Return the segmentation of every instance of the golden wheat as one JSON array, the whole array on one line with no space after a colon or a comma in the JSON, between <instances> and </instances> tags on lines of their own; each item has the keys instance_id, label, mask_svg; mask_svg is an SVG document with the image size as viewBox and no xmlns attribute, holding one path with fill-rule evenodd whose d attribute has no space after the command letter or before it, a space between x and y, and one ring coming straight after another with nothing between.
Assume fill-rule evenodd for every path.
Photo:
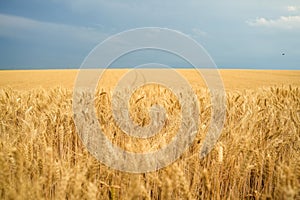
<instances>
[{"instance_id":1,"label":"golden wheat","mask_svg":"<svg viewBox=\"0 0 300 200\"><path fill-rule=\"evenodd\" d=\"M72 91L59 87L48 90L38 89L23 91L19 91L8 88L0 89L0 199L165 199L291 199L300 198L300 89L295 86L265 87L258 90L232 91L227 93L227 113L225 126L218 143L211 153L203 159L199 160L199 153L200 147L209 125L211 111L209 93L206 89L200 87L195 89L200 105L200 125L198 134L192 146L175 162L169 166L158 171L144 174L131 174L113 170L98 162L85 148L76 132L73 120L72 105ZM130 113L133 120L140 125L148 125L149 119L147 108L155 103L163 105L167 111L168 119L162 131L149 140L133 139L125 134L115 126L110 108L111 96L111 90L107 88L100 88L96 94L95 105L97 109L99 121L104 132L113 143L127 150L135 152L154 151L168 143L176 133L180 119L180 106L175 96L170 93L167 89L150 85L135 92L130 100ZM152 98L156 93L159 99Z\"/></svg>"}]
</instances>

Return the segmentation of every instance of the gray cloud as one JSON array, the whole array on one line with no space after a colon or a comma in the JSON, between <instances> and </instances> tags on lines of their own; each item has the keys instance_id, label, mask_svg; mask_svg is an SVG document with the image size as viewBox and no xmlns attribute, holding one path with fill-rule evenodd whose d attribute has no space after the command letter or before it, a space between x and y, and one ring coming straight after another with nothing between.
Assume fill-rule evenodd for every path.
<instances>
[{"instance_id":1,"label":"gray cloud","mask_svg":"<svg viewBox=\"0 0 300 200\"><path fill-rule=\"evenodd\" d=\"M163 27L178 30L191 36L205 47L219 66L234 67L251 67L290 66L296 67L300 58L299 45L299 30L300 2L296 0L276 0L272 1L250 0L243 1L237 0L220 1L216 0L208 1L190 0L185 2L180 0L151 1L131 0L126 1L120 0L111 1L101 0L51 0L44 4L37 4L35 0L28 0L19 13L14 11L14 3L9 10L2 11L4 7L0 8L0 38L7 46L1 44L0 50L2 54L0 66L4 59L10 58L9 62L18 60L19 64L25 61L19 56L30 54L36 56L37 51L42 58L50 57L51 61L55 59L52 63L69 63L76 64L96 45L110 35L133 28L146 27ZM287 52L286 61L276 57L282 48ZM21 45L28 45L24 51L19 50ZM45 62L31 61L37 65L41 65ZM55 10L47 9L48 7L59 8ZM32 8L40 12L33 13ZM45 50L44 54L40 53L41 49ZM9 47L11 53L6 53ZM9 4L8 0L5 4Z\"/></svg>"},{"instance_id":2,"label":"gray cloud","mask_svg":"<svg viewBox=\"0 0 300 200\"><path fill-rule=\"evenodd\" d=\"M85 27L73 26L63 24L46 22L31 19L23 17L16 16L3 14L0 14L0 24L1 28L0 31L0 35L7 37L19 39L35 39L39 38L44 39L56 39L60 38L61 39L70 40L78 42L85 42L89 43L103 40L107 35L100 31L89 27Z\"/></svg>"}]
</instances>

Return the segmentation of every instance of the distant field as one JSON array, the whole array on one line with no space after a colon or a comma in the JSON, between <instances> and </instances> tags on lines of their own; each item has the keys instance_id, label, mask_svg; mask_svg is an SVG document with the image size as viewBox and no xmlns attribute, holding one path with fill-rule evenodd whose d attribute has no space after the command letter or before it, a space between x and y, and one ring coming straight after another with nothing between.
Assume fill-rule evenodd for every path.
<instances>
[{"instance_id":1,"label":"distant field","mask_svg":"<svg viewBox=\"0 0 300 200\"><path fill-rule=\"evenodd\" d=\"M199 75L191 70L179 70L190 82L197 96L199 104L199 125L197 134L191 145L178 160L166 167L150 173L134 174L114 170L99 162L89 153L80 138L74 123L75 116L72 109L73 95L72 87L78 71L72 70L45 70L43 71L0 71L0 199L167 199L300 199L300 71L220 70L227 94L226 107L226 119L222 133L214 149L203 159L199 159L199 152L211 120L212 106L209 93ZM136 90L129 102L129 112L132 120L140 126L150 125L149 109L151 105L158 104L165 108L167 118L160 132L147 140L128 136L116 125L111 111L112 87L127 70L109 70L100 84L100 88L95 93L94 104L88 104L94 107L103 132L114 145L131 152L144 152L158 150L170 142L177 132L182 119L180 105L175 95L168 89L155 85L148 85ZM80 119L89 119L88 108L77 114L84 117ZM79 93L78 102L85 102L86 93ZM191 120L187 117L186 128ZM194 109L185 109L192 113ZM184 98L190 98L187 94Z\"/></svg>"},{"instance_id":2,"label":"distant field","mask_svg":"<svg viewBox=\"0 0 300 200\"><path fill-rule=\"evenodd\" d=\"M295 85L300 85L300 70L220 70L221 77L223 78L224 85L227 90L236 89L253 89L266 86ZM76 70L31 70L9 71L0 71L0 87L7 87L7 86L18 89L28 89L41 87L48 88L55 86L62 86L68 88L72 88L78 71ZM116 69L112 70L107 70L102 81L103 85L111 85L117 81L128 70L124 69ZM194 87L204 86L204 84L201 80L201 76L195 72L195 70L185 70L178 70L183 76L187 78L191 85Z\"/></svg>"}]
</instances>

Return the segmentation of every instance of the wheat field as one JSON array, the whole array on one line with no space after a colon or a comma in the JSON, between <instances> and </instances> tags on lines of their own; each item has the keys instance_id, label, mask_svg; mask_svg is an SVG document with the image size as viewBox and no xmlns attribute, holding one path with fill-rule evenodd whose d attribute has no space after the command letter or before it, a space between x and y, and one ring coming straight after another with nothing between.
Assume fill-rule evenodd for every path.
<instances>
[{"instance_id":1,"label":"wheat field","mask_svg":"<svg viewBox=\"0 0 300 200\"><path fill-rule=\"evenodd\" d=\"M193 76L188 76L199 103L200 115L200 124L196 138L192 144L177 161L162 169L147 173L133 174L114 170L97 161L87 150L79 137L73 120L72 101L72 82L76 73L70 71L71 75L58 77L47 72L42 76L38 76L33 72L35 79L26 76L26 72L1 72L0 93L0 199L7 199L300 199L300 72L254 72L221 71L226 89L227 101L226 119L222 134L213 150L203 159L199 159L199 151L210 122L211 104L208 89ZM113 86L123 71L108 76L96 91L95 106L99 123L104 133L115 145L132 152L155 151L168 143L176 133L180 119L180 106L175 96L166 88L156 85L147 85L135 91L129 102L131 118L142 127L150 123L148 109L154 102L162 105L166 110L168 117L166 124L159 133L147 141L130 137L124 133L115 125L110 108ZM183 70L184 75L192 73ZM46 84L46 79L52 80Z\"/></svg>"}]
</instances>

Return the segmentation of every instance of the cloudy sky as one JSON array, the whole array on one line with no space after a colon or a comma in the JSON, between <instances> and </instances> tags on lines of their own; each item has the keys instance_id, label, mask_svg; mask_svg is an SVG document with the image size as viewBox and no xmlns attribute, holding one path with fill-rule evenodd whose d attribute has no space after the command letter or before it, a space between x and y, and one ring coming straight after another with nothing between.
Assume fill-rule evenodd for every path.
<instances>
[{"instance_id":1,"label":"cloudy sky","mask_svg":"<svg viewBox=\"0 0 300 200\"><path fill-rule=\"evenodd\" d=\"M89 52L99 43L109 36L129 29L141 27L160 27L178 30L190 36L200 43L209 53L218 67L235 68L286 69L300 69L300 0L213 0L209 1L191 0L154 0L150 1L140 0L116 0L112 1L106 0L28 0L24 1L12 0L0 0L0 69L35 68L78 68Z\"/></svg>"}]
</instances>

